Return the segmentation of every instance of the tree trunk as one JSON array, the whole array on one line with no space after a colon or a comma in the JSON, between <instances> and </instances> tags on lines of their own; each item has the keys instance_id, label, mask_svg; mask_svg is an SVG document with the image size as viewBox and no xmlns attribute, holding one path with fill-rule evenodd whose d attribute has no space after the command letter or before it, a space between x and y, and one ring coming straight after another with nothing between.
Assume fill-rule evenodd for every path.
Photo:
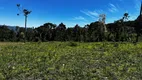
<instances>
[{"instance_id":1,"label":"tree trunk","mask_svg":"<svg viewBox=\"0 0 142 80\"><path fill-rule=\"evenodd\" d=\"M26 30L27 26L27 15L25 15L25 33L24 44L26 41L26 37L27 37L26 33L27 29Z\"/></svg>"}]
</instances>

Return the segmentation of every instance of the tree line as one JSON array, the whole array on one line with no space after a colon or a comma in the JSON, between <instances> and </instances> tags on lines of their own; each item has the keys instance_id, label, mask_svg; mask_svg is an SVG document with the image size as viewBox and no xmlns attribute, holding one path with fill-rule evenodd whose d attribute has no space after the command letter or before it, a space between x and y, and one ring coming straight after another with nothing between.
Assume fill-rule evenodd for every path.
<instances>
[{"instance_id":1,"label":"tree line","mask_svg":"<svg viewBox=\"0 0 142 80\"><path fill-rule=\"evenodd\" d=\"M27 42L35 42L42 41L40 42L55 41L69 41L86 42L100 42L104 41L123 42L138 42L141 34L141 28L138 21L137 20L133 21L128 21L129 15L128 17L128 13L125 13L123 17L121 17L123 18L118 20L113 23L105 24L107 31L105 31L103 23L99 21L93 22L84 26L85 27L81 27L78 25L73 26L75 27L65 27L67 26L63 23L61 23L58 25L51 23L46 23L36 28L27 28L26 30L26 34L23 32L25 32L25 28L16 26L16 29L14 30L7 28L9 27L5 25L1 25L0 28L0 41L7 41L16 42L20 42L24 41L25 37Z\"/></svg>"}]
</instances>

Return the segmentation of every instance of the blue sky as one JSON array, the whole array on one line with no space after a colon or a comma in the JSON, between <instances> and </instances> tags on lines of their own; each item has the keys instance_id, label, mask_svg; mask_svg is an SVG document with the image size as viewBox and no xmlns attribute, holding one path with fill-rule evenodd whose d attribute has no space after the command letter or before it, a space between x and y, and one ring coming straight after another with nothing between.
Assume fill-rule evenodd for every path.
<instances>
[{"instance_id":1,"label":"blue sky","mask_svg":"<svg viewBox=\"0 0 142 80\"><path fill-rule=\"evenodd\" d=\"M97 21L98 19L99 14L106 14L106 22L109 23L119 19L122 18L123 14L126 12L128 12L130 16L130 18L128 19L132 20L136 19L139 14L140 8L141 0L0 0L0 24L3 25L3 24L15 26L17 25L20 26L24 26L24 17L22 14L19 16L16 15L19 11L16 6L17 3L21 4L23 8L25 8L33 11L32 12L29 16L28 19L28 26L31 27L37 27L45 23L50 22L57 24L57 25L61 23L62 21L68 27L72 27L76 24L80 24L78 25L83 26L86 24Z\"/></svg>"}]
</instances>

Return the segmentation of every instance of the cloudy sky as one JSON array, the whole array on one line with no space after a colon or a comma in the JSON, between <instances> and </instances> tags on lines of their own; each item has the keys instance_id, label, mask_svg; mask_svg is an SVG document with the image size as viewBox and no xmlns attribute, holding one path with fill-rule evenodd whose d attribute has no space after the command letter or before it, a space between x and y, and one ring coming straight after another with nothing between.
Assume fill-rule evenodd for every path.
<instances>
[{"instance_id":1,"label":"cloudy sky","mask_svg":"<svg viewBox=\"0 0 142 80\"><path fill-rule=\"evenodd\" d=\"M139 15L141 0L0 0L0 24L3 25L3 24L15 26L17 25L20 26L24 26L24 18L23 14L18 10L16 4L18 3L22 5L22 7L33 11L32 12L29 16L28 19L28 26L31 27L37 27L47 22L51 22L57 24L57 25L62 22L68 27L72 27L76 24L80 24L78 25L83 26L86 24L90 24L88 23L94 22L98 20L98 15L101 14L106 14L106 22L109 23L119 19L122 18L123 14L126 12L128 12L130 16L129 20L134 20ZM21 15L19 16L15 15L18 13L21 13Z\"/></svg>"}]
</instances>

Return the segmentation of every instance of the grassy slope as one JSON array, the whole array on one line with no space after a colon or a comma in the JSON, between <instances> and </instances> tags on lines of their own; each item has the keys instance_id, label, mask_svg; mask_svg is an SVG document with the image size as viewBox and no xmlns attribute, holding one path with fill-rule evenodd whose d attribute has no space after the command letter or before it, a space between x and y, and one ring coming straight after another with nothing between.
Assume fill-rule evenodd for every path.
<instances>
[{"instance_id":1,"label":"grassy slope","mask_svg":"<svg viewBox=\"0 0 142 80\"><path fill-rule=\"evenodd\" d=\"M23 80L32 79L37 79L58 80L108 80L128 80L126 79L135 80L142 79L142 43L140 43L136 46L132 44L128 43L105 43L105 45L102 44L104 43L80 43L60 42L49 42L45 43L28 43L24 44L20 43L0 43L0 80L4 79L8 80L9 79L25 79ZM70 45L74 45L77 44L77 46L72 46Z\"/></svg>"}]
</instances>

